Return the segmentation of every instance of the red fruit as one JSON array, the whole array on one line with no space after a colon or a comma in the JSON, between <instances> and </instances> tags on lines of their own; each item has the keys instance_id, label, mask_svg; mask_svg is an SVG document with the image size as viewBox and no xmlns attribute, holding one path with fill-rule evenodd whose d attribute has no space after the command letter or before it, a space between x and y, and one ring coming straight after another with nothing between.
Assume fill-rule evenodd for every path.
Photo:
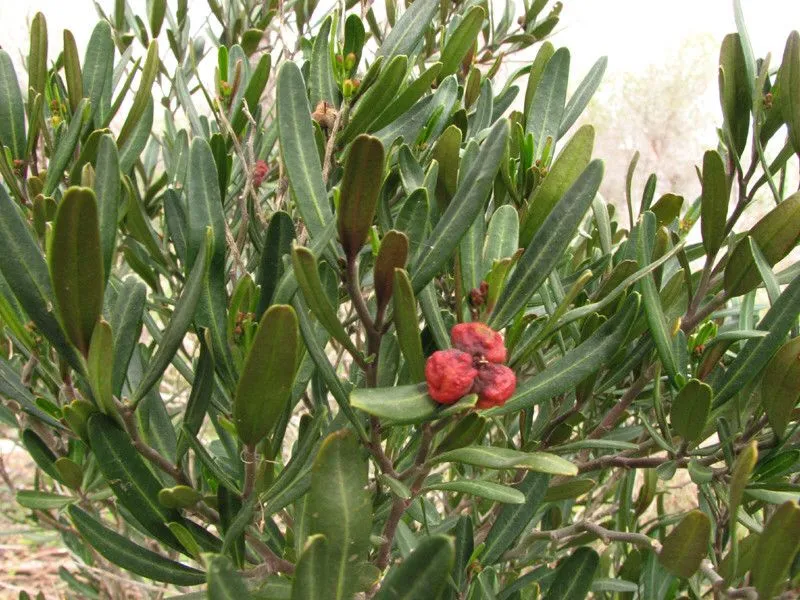
<instances>
[{"instance_id":1,"label":"red fruit","mask_svg":"<svg viewBox=\"0 0 800 600\"><path fill-rule=\"evenodd\" d=\"M506 359L506 351L502 335L481 322L471 322L456 324L451 331L451 341L455 347L478 358L482 358L492 363L503 363Z\"/></svg>"},{"instance_id":2,"label":"red fruit","mask_svg":"<svg viewBox=\"0 0 800 600\"><path fill-rule=\"evenodd\" d=\"M254 166L253 171L252 180L254 188L258 189L269 172L269 168L266 162L262 160L258 160Z\"/></svg>"},{"instance_id":3,"label":"red fruit","mask_svg":"<svg viewBox=\"0 0 800 600\"><path fill-rule=\"evenodd\" d=\"M458 350L451 349L435 352L428 358L425 369L425 374L428 385L429 395L436 401L442 404L450 404L454 403L470 392L478 371L474 368L472 356Z\"/></svg>"},{"instance_id":4,"label":"red fruit","mask_svg":"<svg viewBox=\"0 0 800 600\"><path fill-rule=\"evenodd\" d=\"M479 397L476 408L489 408L495 406L501 406L513 395L516 385L516 377L514 372L507 366L489 363L479 365L478 375L474 382L473 392L478 393Z\"/></svg>"}]
</instances>

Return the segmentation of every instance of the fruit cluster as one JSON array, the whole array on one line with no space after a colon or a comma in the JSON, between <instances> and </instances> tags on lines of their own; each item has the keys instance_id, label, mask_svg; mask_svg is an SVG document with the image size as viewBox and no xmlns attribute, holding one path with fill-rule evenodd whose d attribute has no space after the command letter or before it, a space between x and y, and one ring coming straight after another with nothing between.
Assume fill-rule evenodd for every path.
<instances>
[{"instance_id":1,"label":"fruit cluster","mask_svg":"<svg viewBox=\"0 0 800 600\"><path fill-rule=\"evenodd\" d=\"M426 364L425 373L430 396L437 402L443 404L452 404L471 392L478 394L477 408L489 408L495 406L502 406L513 393L516 386L516 376L510 368L502 364L506 361L507 354L502 335L484 324L477 322L456 324L451 331L451 342L455 348L434 352L429 358Z\"/></svg>"}]
</instances>

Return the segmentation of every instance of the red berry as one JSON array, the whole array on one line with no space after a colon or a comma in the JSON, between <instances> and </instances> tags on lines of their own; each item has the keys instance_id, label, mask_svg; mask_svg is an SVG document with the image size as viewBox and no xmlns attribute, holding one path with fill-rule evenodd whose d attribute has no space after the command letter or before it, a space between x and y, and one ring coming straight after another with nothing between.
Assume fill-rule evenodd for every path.
<instances>
[{"instance_id":1,"label":"red berry","mask_svg":"<svg viewBox=\"0 0 800 600\"><path fill-rule=\"evenodd\" d=\"M450 404L454 403L470 392L478 371L474 368L472 356L458 350L451 349L435 352L428 358L425 369L425 374L428 385L429 395L436 401L442 404Z\"/></svg>"},{"instance_id":2,"label":"red berry","mask_svg":"<svg viewBox=\"0 0 800 600\"><path fill-rule=\"evenodd\" d=\"M253 186L258 189L269 172L269 167L266 162L262 160L258 160L253 168L253 174L252 178Z\"/></svg>"},{"instance_id":3,"label":"red berry","mask_svg":"<svg viewBox=\"0 0 800 600\"><path fill-rule=\"evenodd\" d=\"M474 382L473 391L479 395L477 408L489 408L495 406L501 406L513 395L516 385L516 375L508 366L488 363L479 366L478 375Z\"/></svg>"},{"instance_id":4,"label":"red berry","mask_svg":"<svg viewBox=\"0 0 800 600\"><path fill-rule=\"evenodd\" d=\"M506 359L506 351L502 335L481 322L471 322L456 324L451 331L451 340L455 347L478 358L483 358L492 363L503 363Z\"/></svg>"}]
</instances>

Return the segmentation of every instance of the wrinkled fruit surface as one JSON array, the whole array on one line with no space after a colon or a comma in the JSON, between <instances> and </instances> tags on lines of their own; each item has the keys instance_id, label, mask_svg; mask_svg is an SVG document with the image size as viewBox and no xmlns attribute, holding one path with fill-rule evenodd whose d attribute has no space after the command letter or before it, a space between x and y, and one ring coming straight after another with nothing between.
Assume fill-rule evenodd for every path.
<instances>
[{"instance_id":1,"label":"wrinkled fruit surface","mask_svg":"<svg viewBox=\"0 0 800 600\"><path fill-rule=\"evenodd\" d=\"M483 323L473 322L457 324L451 331L451 339L455 349L438 351L431 355L426 364L425 372L430 397L441 404L452 404L469 393L475 393L479 396L477 408L488 408L502 405L513 395L516 385L516 377L512 369L500 363L506 360L507 352L501 335Z\"/></svg>"},{"instance_id":2,"label":"wrinkled fruit surface","mask_svg":"<svg viewBox=\"0 0 800 600\"><path fill-rule=\"evenodd\" d=\"M488 363L481 365L478 370L478 375L474 382L472 391L480 395L476 406L481 409L497 406L501 406L512 396L516 386L516 376L508 366Z\"/></svg>"},{"instance_id":3,"label":"wrinkled fruit surface","mask_svg":"<svg viewBox=\"0 0 800 600\"><path fill-rule=\"evenodd\" d=\"M473 365L473 357L467 353L452 349L434 352L426 362L425 374L428 385L429 395L436 401L443 404L453 404L469 392L478 373L477 369Z\"/></svg>"},{"instance_id":4,"label":"wrinkled fruit surface","mask_svg":"<svg viewBox=\"0 0 800 600\"><path fill-rule=\"evenodd\" d=\"M470 354L477 358L483 358L492 363L503 363L506 359L506 350L503 339L500 333L495 331L483 323L477 322L455 324L451 331L451 340L454 347Z\"/></svg>"}]
</instances>

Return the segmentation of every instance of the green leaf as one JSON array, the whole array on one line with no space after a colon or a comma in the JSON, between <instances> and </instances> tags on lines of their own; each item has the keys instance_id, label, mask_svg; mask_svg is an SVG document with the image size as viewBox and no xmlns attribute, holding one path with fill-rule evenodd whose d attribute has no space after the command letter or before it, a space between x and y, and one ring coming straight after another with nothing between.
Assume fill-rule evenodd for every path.
<instances>
[{"instance_id":1,"label":"green leaf","mask_svg":"<svg viewBox=\"0 0 800 600\"><path fill-rule=\"evenodd\" d=\"M511 487L493 482L477 480L458 480L446 482L437 483L424 487L422 492L436 490L457 493L462 493L476 496L484 498L497 502L511 504L523 504L525 501L525 495L520 491Z\"/></svg>"},{"instance_id":2,"label":"green leaf","mask_svg":"<svg viewBox=\"0 0 800 600\"><path fill-rule=\"evenodd\" d=\"M599 556L597 552L587 547L580 547L571 555L560 564L556 571L555 577L543 600L583 600L587 596L599 564Z\"/></svg>"},{"instance_id":3,"label":"green leaf","mask_svg":"<svg viewBox=\"0 0 800 600\"><path fill-rule=\"evenodd\" d=\"M182 427L178 439L176 455L179 464L188 447L187 433L193 437L197 435L201 427L210 403L214 386L214 368L212 354L202 334L199 339L200 349L199 356L193 370L194 378L184 413Z\"/></svg>"},{"instance_id":4,"label":"green leaf","mask_svg":"<svg viewBox=\"0 0 800 600\"><path fill-rule=\"evenodd\" d=\"M484 275L489 272L495 262L512 257L519 247L519 217L516 209L510 205L502 205L496 209L490 220L486 234L483 249L483 263L482 274Z\"/></svg>"},{"instance_id":5,"label":"green leaf","mask_svg":"<svg viewBox=\"0 0 800 600\"><path fill-rule=\"evenodd\" d=\"M395 280L395 270L405 268L408 256L409 241L406 235L396 230L390 230L383 237L375 262L373 274L378 311L383 311L392 298Z\"/></svg>"},{"instance_id":6,"label":"green leaf","mask_svg":"<svg viewBox=\"0 0 800 600\"><path fill-rule=\"evenodd\" d=\"M376 131L384 128L407 111L427 92L431 90L431 87L436 79L441 68L441 63L437 62L432 64L392 100L379 114L369 127L367 131Z\"/></svg>"},{"instance_id":7,"label":"green leaf","mask_svg":"<svg viewBox=\"0 0 800 600\"><path fill-rule=\"evenodd\" d=\"M64 69L71 112L75 112L83 95L83 86L80 62L74 37L70 30L66 29L63 32L63 55Z\"/></svg>"},{"instance_id":8,"label":"green leaf","mask_svg":"<svg viewBox=\"0 0 800 600\"><path fill-rule=\"evenodd\" d=\"M81 487L83 480L84 472L82 467L68 457L60 457L55 461L54 465L65 485L77 491Z\"/></svg>"},{"instance_id":9,"label":"green leaf","mask_svg":"<svg viewBox=\"0 0 800 600\"><path fill-rule=\"evenodd\" d=\"M716 150L709 150L704 154L702 175L701 226L703 245L707 254L713 256L717 253L725 238L725 229L730 191L722 158Z\"/></svg>"},{"instance_id":10,"label":"green leaf","mask_svg":"<svg viewBox=\"0 0 800 600\"><path fill-rule=\"evenodd\" d=\"M207 554L203 556L207 569L206 575L208 584L207 591L208 600L248 600L252 597L247 587L228 557L220 555Z\"/></svg>"},{"instance_id":11,"label":"green leaf","mask_svg":"<svg viewBox=\"0 0 800 600\"><path fill-rule=\"evenodd\" d=\"M543 502L556 502L567 499L577 498L596 488L597 482L591 479L579 478L581 479L573 479L566 482L549 486L544 496Z\"/></svg>"},{"instance_id":12,"label":"green leaf","mask_svg":"<svg viewBox=\"0 0 800 600\"><path fill-rule=\"evenodd\" d=\"M89 188L71 187L66 192L59 206L54 225L49 255L50 270L57 307L69 339L84 356L88 355L92 333L102 311L104 290L104 279L96 199L93 191Z\"/></svg>"},{"instance_id":13,"label":"green leaf","mask_svg":"<svg viewBox=\"0 0 800 600\"><path fill-rule=\"evenodd\" d=\"M389 61L382 70L376 82L369 87L357 101L353 112L348 123L337 137L337 142L341 144L347 144L359 134L367 130L385 106L393 101L405 79L408 67L408 61L406 56L397 56Z\"/></svg>"},{"instance_id":14,"label":"green leaf","mask_svg":"<svg viewBox=\"0 0 800 600\"><path fill-rule=\"evenodd\" d=\"M121 171L128 174L140 158L151 136L154 114L154 103L152 98L149 98L140 119L138 119L134 126L128 139L123 143L119 143L119 158Z\"/></svg>"},{"instance_id":15,"label":"green leaf","mask_svg":"<svg viewBox=\"0 0 800 600\"><path fill-rule=\"evenodd\" d=\"M51 309L54 296L47 264L23 217L3 186L0 186L0 240L8 256L14 260L0 260L0 270L22 307L38 329L79 374L84 372L83 364L75 350L69 343L61 326Z\"/></svg>"},{"instance_id":16,"label":"green leaf","mask_svg":"<svg viewBox=\"0 0 800 600\"><path fill-rule=\"evenodd\" d=\"M61 509L79 500L78 498L34 490L21 490L16 493L16 499L17 503L26 508L33 510L44 510Z\"/></svg>"},{"instance_id":17,"label":"green leaf","mask_svg":"<svg viewBox=\"0 0 800 600\"><path fill-rule=\"evenodd\" d=\"M251 115L255 116L261 100L261 96L265 88L268 81L271 68L271 54L263 53L247 83L241 103L237 109L232 121L232 128L238 134L244 131L245 127L249 121L246 116L243 109L243 105L247 107Z\"/></svg>"},{"instance_id":18,"label":"green leaf","mask_svg":"<svg viewBox=\"0 0 800 600\"><path fill-rule=\"evenodd\" d=\"M20 160L24 158L27 146L26 139L24 106L21 92L11 58L5 50L0 49L0 148L4 145L10 147L12 158Z\"/></svg>"},{"instance_id":19,"label":"green leaf","mask_svg":"<svg viewBox=\"0 0 800 600\"><path fill-rule=\"evenodd\" d=\"M95 518L73 504L68 510L71 519L81 536L104 557L113 563L129 571L152 580L184 586L197 585L205 582L205 574L200 571L164 557L132 542L127 538L108 528Z\"/></svg>"},{"instance_id":20,"label":"green leaf","mask_svg":"<svg viewBox=\"0 0 800 600\"><path fill-rule=\"evenodd\" d=\"M736 459L732 468L729 486L729 503L730 525L734 529L738 519L738 510L743 498L744 491L749 482L751 474L755 466L758 459L758 447L756 442L752 440L740 453Z\"/></svg>"},{"instance_id":21,"label":"green leaf","mask_svg":"<svg viewBox=\"0 0 800 600\"><path fill-rule=\"evenodd\" d=\"M297 317L292 307L285 305L273 305L264 314L260 322L241 374L234 399L233 411L239 437L248 445L253 446L262 440L274 427L281 415L286 409L297 366L298 346L298 328Z\"/></svg>"},{"instance_id":22,"label":"green leaf","mask_svg":"<svg viewBox=\"0 0 800 600\"><path fill-rule=\"evenodd\" d=\"M329 546L325 536L320 534L309 536L296 565L295 578L293 583L291 600L302 600L312 599L326 600L332 590L324 588L324 584L327 571L327 562L329 551Z\"/></svg>"},{"instance_id":23,"label":"green leaf","mask_svg":"<svg viewBox=\"0 0 800 600\"><path fill-rule=\"evenodd\" d=\"M32 106L33 99L36 94L40 94L44 96L48 73L47 63L48 51L48 45L47 26L45 18L41 12L37 12L33 19L30 29L30 47L27 64L28 76L28 88L33 89L34 94L29 93L28 100L28 109Z\"/></svg>"},{"instance_id":24,"label":"green leaf","mask_svg":"<svg viewBox=\"0 0 800 600\"><path fill-rule=\"evenodd\" d=\"M473 45L486 17L484 9L480 6L472 6L463 16L455 29L447 37L441 56L442 66L437 80L442 81L446 76L456 73L464 57Z\"/></svg>"},{"instance_id":25,"label":"green leaf","mask_svg":"<svg viewBox=\"0 0 800 600\"><path fill-rule=\"evenodd\" d=\"M715 388L714 402L712 408L716 409L725 404L745 387L751 380L755 379L784 342L787 332L796 324L798 311L800 313L800 276L797 276L784 290L778 299L758 324L757 329L770 332L764 337L754 338L748 340L728 367L725 378L721 378Z\"/></svg>"},{"instance_id":26,"label":"green leaf","mask_svg":"<svg viewBox=\"0 0 800 600\"><path fill-rule=\"evenodd\" d=\"M486 538L484 550L480 557L481 563L485 565L490 565L499 561L504 553L511 547L529 526L545 497L545 493L548 489L549 475L542 473L531 472L526 474L525 478L518 484L517 489L523 493L525 497L524 503L517 505L503 505Z\"/></svg>"},{"instance_id":27,"label":"green leaf","mask_svg":"<svg viewBox=\"0 0 800 600\"><path fill-rule=\"evenodd\" d=\"M792 31L787 39L780 70L781 102L781 111L788 126L791 141L796 153L800 154L800 34L796 31Z\"/></svg>"},{"instance_id":28,"label":"green leaf","mask_svg":"<svg viewBox=\"0 0 800 600\"><path fill-rule=\"evenodd\" d=\"M43 196L50 196L57 188L60 182L77 146L84 123L88 115L88 107L87 102L84 98L80 103L68 125L62 125L63 131L49 163L44 185L42 191Z\"/></svg>"},{"instance_id":29,"label":"green leaf","mask_svg":"<svg viewBox=\"0 0 800 600\"><path fill-rule=\"evenodd\" d=\"M312 252L307 247L295 246L292 251L293 270L300 288L306 301L314 314L327 331L348 350L355 354L359 353L337 316L335 308L331 305L325 292L319 274L317 261Z\"/></svg>"},{"instance_id":30,"label":"green leaf","mask_svg":"<svg viewBox=\"0 0 800 600\"><path fill-rule=\"evenodd\" d=\"M463 236L483 209L491 188L506 146L509 132L509 126L507 120L499 120L491 129L475 161L463 178L466 183L461 185L426 242L427 251L421 254L412 270L412 285L415 293L419 293L426 284L433 279L443 263L449 258Z\"/></svg>"},{"instance_id":31,"label":"green leaf","mask_svg":"<svg viewBox=\"0 0 800 600\"><path fill-rule=\"evenodd\" d=\"M203 498L202 494L193 488L183 485L179 485L169 488L164 488L160 490L157 497L160 504L165 507L172 509L185 508L193 506Z\"/></svg>"},{"instance_id":32,"label":"green leaf","mask_svg":"<svg viewBox=\"0 0 800 600\"><path fill-rule=\"evenodd\" d=\"M311 517L310 534L322 534L328 542L327 561L320 589L330 590L330 598L337 600L350 600L357 589L357 564L366 558L369 549L372 515L372 504L368 484L367 461L353 433L347 430L341 430L328 436L322 445L314 462L308 508Z\"/></svg>"},{"instance_id":33,"label":"green leaf","mask_svg":"<svg viewBox=\"0 0 800 600\"><path fill-rule=\"evenodd\" d=\"M411 282L406 271L402 269L395 269L393 274L394 282L393 288L394 292L393 297L394 319L398 342L409 369L410 375L413 381L420 382L425 380L425 361L420 334L416 300L412 289Z\"/></svg>"},{"instance_id":34,"label":"green leaf","mask_svg":"<svg viewBox=\"0 0 800 600\"><path fill-rule=\"evenodd\" d=\"M761 385L761 400L770 424L778 437L783 437L794 409L800 399L800 337L796 337L785 344L775 353L765 369Z\"/></svg>"},{"instance_id":35,"label":"green leaf","mask_svg":"<svg viewBox=\"0 0 800 600\"><path fill-rule=\"evenodd\" d=\"M462 131L455 125L450 125L443 132L434 146L432 152L432 158L438 162L439 168L437 175L436 193L439 203L440 209L446 207L457 190L461 157L460 152L462 141Z\"/></svg>"},{"instance_id":36,"label":"green leaf","mask_svg":"<svg viewBox=\"0 0 800 600\"><path fill-rule=\"evenodd\" d=\"M800 547L800 509L796 502L786 502L779 507L768 521L757 543L756 552L757 559L753 561L752 572L752 582L758 592L760 598L772 598L786 578L790 566Z\"/></svg>"},{"instance_id":37,"label":"green leaf","mask_svg":"<svg viewBox=\"0 0 800 600\"><path fill-rule=\"evenodd\" d=\"M565 459L553 454L544 452L523 452L506 448L487 446L470 446L449 451L435 456L431 462L457 462L492 469L520 469L557 475L570 476L577 475L578 471L577 467Z\"/></svg>"},{"instance_id":38,"label":"green leaf","mask_svg":"<svg viewBox=\"0 0 800 600\"><path fill-rule=\"evenodd\" d=\"M402 562L392 567L386 575L374 600L427 600L439 598L447 583L449 574L454 564L455 549L452 538L442 535L435 535L425 538L415 547L413 552Z\"/></svg>"},{"instance_id":39,"label":"green leaf","mask_svg":"<svg viewBox=\"0 0 800 600\"><path fill-rule=\"evenodd\" d=\"M541 227L545 220L553 211L556 205L587 167L591 159L595 135L594 127L590 125L584 125L577 130L556 158L544 179L534 191L521 216L520 245L524 247L528 246L533 236Z\"/></svg>"},{"instance_id":40,"label":"green leaf","mask_svg":"<svg viewBox=\"0 0 800 600\"><path fill-rule=\"evenodd\" d=\"M384 149L382 143L376 138L365 134L357 137L350 146L345 162L338 208L337 221L339 237L348 260L354 259L366 240L375 215L378 197L383 179Z\"/></svg>"},{"instance_id":41,"label":"green leaf","mask_svg":"<svg viewBox=\"0 0 800 600\"><path fill-rule=\"evenodd\" d=\"M281 155L297 208L310 232L312 238L320 234L333 219L322 174L322 168L315 143L310 108L305 94L305 84L299 68L292 61L287 61L280 68L277 81L277 118Z\"/></svg>"},{"instance_id":42,"label":"green leaf","mask_svg":"<svg viewBox=\"0 0 800 600\"><path fill-rule=\"evenodd\" d=\"M761 281L761 276L749 247L747 236L751 237L758 245L770 267L772 267L790 253L800 240L800 192L796 192L784 200L758 221L736 245L725 267L724 278L724 287L730 296L739 296L756 288Z\"/></svg>"},{"instance_id":43,"label":"green leaf","mask_svg":"<svg viewBox=\"0 0 800 600\"><path fill-rule=\"evenodd\" d=\"M674 220L680 216L680 210L683 204L684 198L675 194L668 193L661 196L657 202L651 206L650 210L657 216L657 225L666 227L670 225Z\"/></svg>"},{"instance_id":44,"label":"green leaf","mask_svg":"<svg viewBox=\"0 0 800 600\"><path fill-rule=\"evenodd\" d=\"M87 367L92 395L102 412L118 421L118 414L113 399L113 388L112 384L114 355L112 330L109 324L101 319L98 323L92 336L87 361Z\"/></svg>"},{"instance_id":45,"label":"green leaf","mask_svg":"<svg viewBox=\"0 0 800 600\"><path fill-rule=\"evenodd\" d=\"M558 138L563 137L585 109L599 86L601 82L607 66L608 58L604 55L595 62L570 98L565 107L558 133Z\"/></svg>"},{"instance_id":46,"label":"green leaf","mask_svg":"<svg viewBox=\"0 0 800 600\"><path fill-rule=\"evenodd\" d=\"M390 58L401 55L411 56L427 29L431 24L439 7L439 0L419 0L409 6L384 40L378 51L377 56L383 56Z\"/></svg>"},{"instance_id":47,"label":"green leaf","mask_svg":"<svg viewBox=\"0 0 800 600\"><path fill-rule=\"evenodd\" d=\"M177 511L165 508L158 502L158 495L162 486L135 448L129 436L117 426L113 420L99 412L89 416L87 427L89 441L100 470L121 505L131 513L148 533L169 546L180 551L182 547L165 524L170 521L181 522L181 518Z\"/></svg>"},{"instance_id":48,"label":"green leaf","mask_svg":"<svg viewBox=\"0 0 800 600\"><path fill-rule=\"evenodd\" d=\"M294 224L289 214L281 210L272 214L265 236L259 268L257 281L261 289L256 316L260 319L264 312L272 303L278 283L284 272L283 257L291 253L292 241L294 237Z\"/></svg>"},{"instance_id":49,"label":"green leaf","mask_svg":"<svg viewBox=\"0 0 800 600\"><path fill-rule=\"evenodd\" d=\"M209 237L206 244L202 246L184 286L168 324L162 335L161 341L157 350L149 362L136 390L131 397L130 402L135 406L156 383L169 365L181 345L194 316L207 274L210 253L209 248L211 242Z\"/></svg>"},{"instance_id":50,"label":"green leaf","mask_svg":"<svg viewBox=\"0 0 800 600\"><path fill-rule=\"evenodd\" d=\"M477 401L477 395L471 394L454 404L443 409L427 394L427 384L423 383L387 388L361 388L353 390L350 397L350 405L370 414L381 418L388 419L397 424L416 423L439 418L454 413L468 410L473 407Z\"/></svg>"},{"instance_id":51,"label":"green leaf","mask_svg":"<svg viewBox=\"0 0 800 600\"><path fill-rule=\"evenodd\" d=\"M117 137L117 145L122 148L135 129L145 112L148 102L152 102L153 85L160 66L160 61L158 55L158 42L154 38L149 45L138 88L133 98L131 107Z\"/></svg>"},{"instance_id":52,"label":"green leaf","mask_svg":"<svg viewBox=\"0 0 800 600\"><path fill-rule=\"evenodd\" d=\"M567 353L540 373L518 386L515 394L503 406L487 410L487 415L496 416L513 413L573 389L602 366L611 360L625 341L638 312L640 298L639 294L632 294L615 316L604 323L584 342Z\"/></svg>"},{"instance_id":53,"label":"green leaf","mask_svg":"<svg viewBox=\"0 0 800 600\"><path fill-rule=\"evenodd\" d=\"M93 189L97 200L98 222L103 261L103 269L104 281L108 280L111 271L116 244L116 238L120 197L120 172L119 159L116 146L111 135L106 134L101 137L98 145L94 184Z\"/></svg>"},{"instance_id":54,"label":"green leaf","mask_svg":"<svg viewBox=\"0 0 800 600\"><path fill-rule=\"evenodd\" d=\"M329 15L323 22L314 40L310 64L309 91L311 105L316 107L319 102L325 102L335 107L339 107L339 93L334 76L334 70L332 62L330 33L333 20L333 16Z\"/></svg>"},{"instance_id":55,"label":"green leaf","mask_svg":"<svg viewBox=\"0 0 800 600\"><path fill-rule=\"evenodd\" d=\"M146 285L140 281L136 277L130 276L124 282L119 290L111 312L110 323L113 339L112 345L114 349L112 375L112 394L119 397L122 393L122 389L133 353L140 336L142 328L143 315L146 304Z\"/></svg>"},{"instance_id":56,"label":"green leaf","mask_svg":"<svg viewBox=\"0 0 800 600\"><path fill-rule=\"evenodd\" d=\"M90 119L94 122L95 126L104 125L110 120L110 110L112 90L113 68L115 49L111 28L107 21L101 19L94 28L86 48L83 64L83 96L89 99L90 111Z\"/></svg>"},{"instance_id":57,"label":"green leaf","mask_svg":"<svg viewBox=\"0 0 800 600\"><path fill-rule=\"evenodd\" d=\"M56 481L62 482L60 474L55 466L56 456L39 436L32 429L25 429L22 434L22 442L28 453L40 469L49 476Z\"/></svg>"},{"instance_id":58,"label":"green leaf","mask_svg":"<svg viewBox=\"0 0 800 600\"><path fill-rule=\"evenodd\" d=\"M665 371L672 381L677 385L679 373L678 360L675 354L670 326L667 322L661 302L660 296L653 274L648 274L639 281L639 285L642 295L649 329ZM649 264L651 260L652 245L656 230L656 217L651 211L645 211L640 218L635 237L637 262L642 265Z\"/></svg>"},{"instance_id":59,"label":"green leaf","mask_svg":"<svg viewBox=\"0 0 800 600\"><path fill-rule=\"evenodd\" d=\"M547 138L552 138L553 144L557 141L561 123L564 115L570 62L570 54L568 48L558 48L550 59L545 67L532 99L528 114L525 132L533 134L535 153L537 157L541 156Z\"/></svg>"},{"instance_id":60,"label":"green leaf","mask_svg":"<svg viewBox=\"0 0 800 600\"><path fill-rule=\"evenodd\" d=\"M514 271L511 275L490 317L488 325L498 330L505 326L527 303L559 261L598 191L603 175L603 162L596 160L590 163L549 214L520 258Z\"/></svg>"},{"instance_id":61,"label":"green leaf","mask_svg":"<svg viewBox=\"0 0 800 600\"><path fill-rule=\"evenodd\" d=\"M673 401L670 412L671 424L674 431L686 441L697 441L703 433L710 412L712 391L710 386L696 379L692 379L683 387Z\"/></svg>"},{"instance_id":62,"label":"green leaf","mask_svg":"<svg viewBox=\"0 0 800 600\"><path fill-rule=\"evenodd\" d=\"M749 135L750 111L752 106L751 91L754 82L753 77L749 76L745 56L739 34L727 34L721 45L719 62L720 70L720 99L726 130L730 131L735 151L741 156Z\"/></svg>"},{"instance_id":63,"label":"green leaf","mask_svg":"<svg viewBox=\"0 0 800 600\"><path fill-rule=\"evenodd\" d=\"M156 38L159 36L165 15L167 6L166 0L148 0L147 13L148 11L148 21L150 28L152 38Z\"/></svg>"},{"instance_id":64,"label":"green leaf","mask_svg":"<svg viewBox=\"0 0 800 600\"><path fill-rule=\"evenodd\" d=\"M660 563L671 572L679 577L688 578L697 571L703 558L706 556L711 528L710 520L706 514L698 510L693 510L687 514L665 539L661 550L658 555Z\"/></svg>"}]
</instances>

